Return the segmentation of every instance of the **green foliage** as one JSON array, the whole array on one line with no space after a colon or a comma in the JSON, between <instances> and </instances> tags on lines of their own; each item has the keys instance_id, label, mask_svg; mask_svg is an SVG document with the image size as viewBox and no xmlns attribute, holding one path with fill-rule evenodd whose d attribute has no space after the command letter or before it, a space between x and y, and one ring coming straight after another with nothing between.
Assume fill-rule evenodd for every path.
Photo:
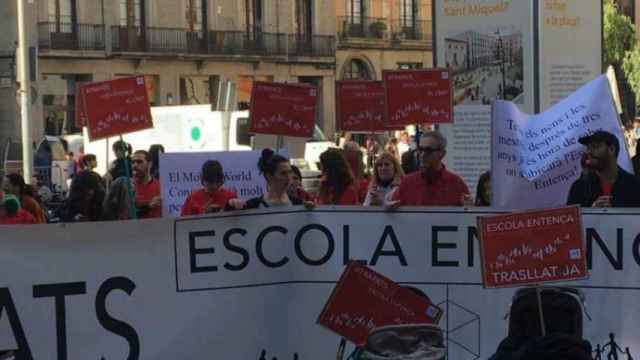
<instances>
[{"instance_id":1,"label":"green foliage","mask_svg":"<svg viewBox=\"0 0 640 360\"><path fill-rule=\"evenodd\" d=\"M605 65L617 65L622 63L628 51L635 49L636 38L635 27L629 18L618 11L612 0L605 0L604 9L604 57Z\"/></svg>"},{"instance_id":2,"label":"green foliage","mask_svg":"<svg viewBox=\"0 0 640 360\"><path fill-rule=\"evenodd\" d=\"M636 46L632 51L628 51L625 55L622 65L622 69L625 77L631 89L635 94L636 100L640 102L640 47Z\"/></svg>"}]
</instances>

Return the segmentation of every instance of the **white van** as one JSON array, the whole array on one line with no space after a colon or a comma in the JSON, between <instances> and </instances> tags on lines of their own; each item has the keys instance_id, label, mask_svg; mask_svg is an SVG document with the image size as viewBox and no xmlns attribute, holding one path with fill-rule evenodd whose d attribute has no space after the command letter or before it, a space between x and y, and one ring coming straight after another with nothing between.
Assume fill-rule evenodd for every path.
<instances>
[{"instance_id":1,"label":"white van","mask_svg":"<svg viewBox=\"0 0 640 360\"><path fill-rule=\"evenodd\" d=\"M250 135L249 130L249 111L222 112L211 110L211 105L152 107L151 112L154 124L154 128L123 135L123 139L130 144L134 150L147 149L154 144L162 144L167 152L241 151L269 147L274 149L277 145L277 137L266 135ZM328 141L320 129L316 127L313 138L309 140L285 137L283 143L289 155L292 159L304 158L309 169L317 170L319 154L335 144ZM97 171L102 174L106 173L109 164L114 158L111 148L112 144L120 138L116 137L90 142L85 128L82 141L85 154L91 153L96 155L98 163ZM70 150L75 152L80 145L77 140L69 137Z\"/></svg>"}]
</instances>

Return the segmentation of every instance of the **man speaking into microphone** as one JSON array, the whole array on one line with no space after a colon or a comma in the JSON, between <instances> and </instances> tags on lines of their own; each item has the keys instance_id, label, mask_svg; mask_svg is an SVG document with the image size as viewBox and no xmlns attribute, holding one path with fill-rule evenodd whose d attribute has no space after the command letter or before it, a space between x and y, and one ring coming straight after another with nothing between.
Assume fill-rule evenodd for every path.
<instances>
[{"instance_id":1,"label":"man speaking into microphone","mask_svg":"<svg viewBox=\"0 0 640 360\"><path fill-rule=\"evenodd\" d=\"M567 202L568 205L579 205L583 207L640 207L640 180L617 165L617 159L620 149L620 143L616 136L606 131L599 130L591 135L580 138L579 143L587 147L585 164L591 171L586 172L571 185Z\"/></svg>"}]
</instances>

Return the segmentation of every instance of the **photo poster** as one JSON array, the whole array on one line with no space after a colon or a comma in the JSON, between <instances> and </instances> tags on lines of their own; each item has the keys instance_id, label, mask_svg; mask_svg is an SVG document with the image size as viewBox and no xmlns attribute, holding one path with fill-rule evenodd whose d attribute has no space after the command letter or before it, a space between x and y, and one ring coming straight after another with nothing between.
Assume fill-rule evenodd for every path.
<instances>
[{"instance_id":1,"label":"photo poster","mask_svg":"<svg viewBox=\"0 0 640 360\"><path fill-rule=\"evenodd\" d=\"M540 13L539 19L540 27L540 51L539 55L540 77L540 112L545 110L569 95L602 73L602 35L603 29L602 16L603 2L599 0L594 1L574 0L543 0L539 1Z\"/></svg>"},{"instance_id":2,"label":"photo poster","mask_svg":"<svg viewBox=\"0 0 640 360\"><path fill-rule=\"evenodd\" d=\"M454 101L454 124L439 125L440 130L448 140L447 153L444 161L448 169L461 176L470 189L475 189L479 176L491 168L491 101L504 97L516 103L523 112L534 113L535 88L534 73L534 1L468 0L464 1L442 0L433 0L435 28L435 66L449 68L453 75Z\"/></svg>"}]
</instances>

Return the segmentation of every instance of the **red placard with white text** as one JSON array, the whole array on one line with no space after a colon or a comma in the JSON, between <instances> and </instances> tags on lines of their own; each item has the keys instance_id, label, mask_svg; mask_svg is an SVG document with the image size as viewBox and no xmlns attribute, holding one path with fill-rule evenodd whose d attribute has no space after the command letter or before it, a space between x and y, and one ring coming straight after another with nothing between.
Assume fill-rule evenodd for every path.
<instances>
[{"instance_id":1,"label":"red placard with white text","mask_svg":"<svg viewBox=\"0 0 640 360\"><path fill-rule=\"evenodd\" d=\"M89 137L91 141L154 127L153 126L147 94L143 75L100 82L95 82L83 85L80 92L84 100L84 106L86 113Z\"/></svg>"},{"instance_id":2,"label":"red placard with white text","mask_svg":"<svg viewBox=\"0 0 640 360\"><path fill-rule=\"evenodd\" d=\"M561 208L521 212L504 215L478 217L478 224L481 234L482 271L484 287L494 288L583 279L588 277L585 248L582 233L580 208L575 206Z\"/></svg>"},{"instance_id":3,"label":"red placard with white text","mask_svg":"<svg viewBox=\"0 0 640 360\"><path fill-rule=\"evenodd\" d=\"M328 328L357 345L363 345L370 331L377 327L398 324L416 324L420 323L437 324L443 313L439 307L431 303L429 299L419 295L415 292L398 284L357 262L353 261L347 266L318 319L318 323Z\"/></svg>"},{"instance_id":4,"label":"red placard with white text","mask_svg":"<svg viewBox=\"0 0 640 360\"><path fill-rule=\"evenodd\" d=\"M84 107L84 98L82 95L81 90L84 83L76 83L75 102L75 118L74 120L76 128L83 129L81 128L87 125L86 111Z\"/></svg>"},{"instance_id":5,"label":"red placard with white text","mask_svg":"<svg viewBox=\"0 0 640 360\"><path fill-rule=\"evenodd\" d=\"M289 84L266 82L255 82L251 91L250 126L250 133L257 133L308 138L312 138L315 121L317 102L317 87L306 84Z\"/></svg>"},{"instance_id":6,"label":"red placard with white text","mask_svg":"<svg viewBox=\"0 0 640 360\"><path fill-rule=\"evenodd\" d=\"M371 81L349 80L347 81L336 81L336 100L337 128L342 131L363 132L367 132L386 131L391 129L386 127L384 101L384 83L381 81ZM397 127L400 129L405 127Z\"/></svg>"},{"instance_id":7,"label":"red placard with white text","mask_svg":"<svg viewBox=\"0 0 640 360\"><path fill-rule=\"evenodd\" d=\"M449 70L436 68L435 69L413 70L383 70L383 77L385 89L385 105L387 121L387 127L396 127L414 124L453 123L453 90Z\"/></svg>"}]
</instances>

